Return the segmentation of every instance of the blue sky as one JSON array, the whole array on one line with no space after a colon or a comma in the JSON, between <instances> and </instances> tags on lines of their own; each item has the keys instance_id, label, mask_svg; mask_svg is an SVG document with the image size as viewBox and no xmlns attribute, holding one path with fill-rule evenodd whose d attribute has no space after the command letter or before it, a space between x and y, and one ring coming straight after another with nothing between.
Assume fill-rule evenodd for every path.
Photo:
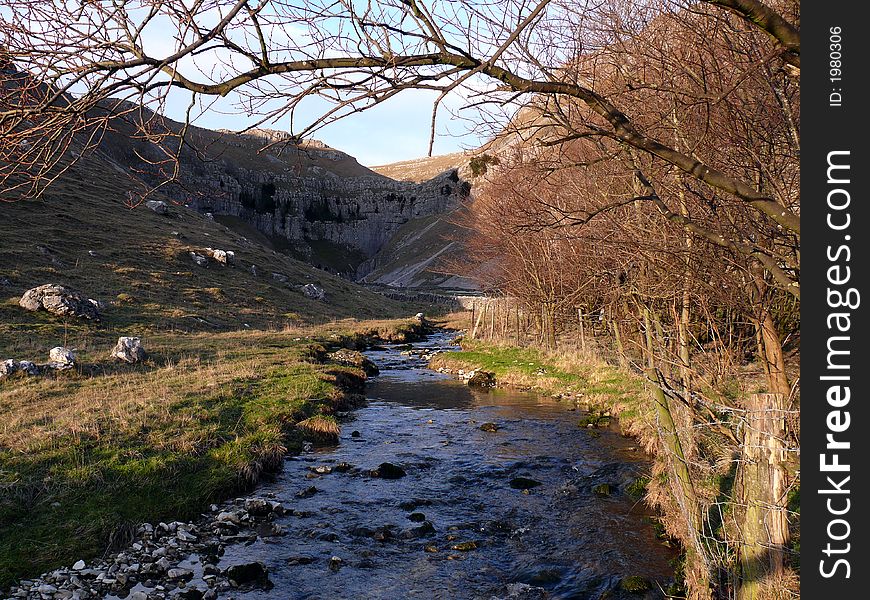
<instances>
[{"instance_id":1,"label":"blue sky","mask_svg":"<svg viewBox=\"0 0 870 600\"><path fill-rule=\"evenodd\" d=\"M428 91L408 90L380 105L360 113L354 114L319 130L311 136L353 156L363 165L374 166L426 156L429 142L432 104L438 93ZM433 155L444 154L477 147L483 142L470 128L469 124L447 109L460 106L462 99L446 102L446 108L439 111ZM249 116L228 99L220 101L195 118L195 124L204 128L240 130L257 121L256 116ZM190 96L182 90L174 90L167 100L165 115L176 120L183 120ZM312 100L298 112L297 119L311 119L320 114L327 105L323 102ZM289 131L289 118L282 118L276 123L265 123L260 127Z\"/></svg>"}]
</instances>

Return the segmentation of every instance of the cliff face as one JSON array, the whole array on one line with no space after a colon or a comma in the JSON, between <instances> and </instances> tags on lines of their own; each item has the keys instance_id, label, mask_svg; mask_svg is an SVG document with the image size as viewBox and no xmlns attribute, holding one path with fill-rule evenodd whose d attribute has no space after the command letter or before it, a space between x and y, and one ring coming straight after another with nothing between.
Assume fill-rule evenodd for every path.
<instances>
[{"instance_id":1,"label":"cliff face","mask_svg":"<svg viewBox=\"0 0 870 600\"><path fill-rule=\"evenodd\" d=\"M327 241L357 250L367 257L372 257L387 243L402 225L412 219L445 212L456 206L460 198L469 192L453 170L421 184L396 181L375 175L344 177L317 166L310 166L304 174L235 168L231 170L215 163L212 172L194 182L199 190L210 189L212 193L198 195L187 199L192 206L204 212L238 217L250 223L267 235L283 237L299 246L312 241Z\"/></svg>"}]
</instances>

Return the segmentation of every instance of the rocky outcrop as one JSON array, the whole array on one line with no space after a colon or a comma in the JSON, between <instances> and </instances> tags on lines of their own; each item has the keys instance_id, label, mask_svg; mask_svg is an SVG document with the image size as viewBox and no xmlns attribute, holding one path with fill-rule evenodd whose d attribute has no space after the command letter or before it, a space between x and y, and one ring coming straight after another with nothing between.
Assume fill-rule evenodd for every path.
<instances>
[{"instance_id":1,"label":"rocky outcrop","mask_svg":"<svg viewBox=\"0 0 870 600\"><path fill-rule=\"evenodd\" d=\"M167 203L163 201L157 200L150 200L145 202L146 207L150 209L159 215L163 216L168 215L169 211L169 207Z\"/></svg>"},{"instance_id":2,"label":"rocky outcrop","mask_svg":"<svg viewBox=\"0 0 870 600\"><path fill-rule=\"evenodd\" d=\"M99 304L96 300L89 298L81 292L58 284L46 284L27 290L19 301L20 306L31 311L45 310L55 315L64 317L68 316L85 318L96 321L100 321Z\"/></svg>"},{"instance_id":3,"label":"rocky outcrop","mask_svg":"<svg viewBox=\"0 0 870 600\"><path fill-rule=\"evenodd\" d=\"M242 134L225 131L219 132L191 128L189 135L190 146L180 156L181 164L179 185L164 186L161 190L174 200L206 214L237 217L269 236L288 239L296 254L317 265L323 251L317 243L331 243L360 254L357 264L344 275L352 275L360 262L375 255L406 222L425 216L442 213L456 207L471 188L454 168L424 182L396 181L359 165L353 157L317 142L297 140L285 132L258 130ZM148 161L158 159L159 149L123 136L124 126L120 124L116 133L108 134L103 146L118 164L134 169L143 177L158 183L161 176ZM163 215L169 207L149 204L149 208ZM181 126L167 121L171 130Z\"/></svg>"},{"instance_id":4,"label":"rocky outcrop","mask_svg":"<svg viewBox=\"0 0 870 600\"><path fill-rule=\"evenodd\" d=\"M139 363L146 359L147 354L142 345L140 337L119 337L116 345L111 352L110 356L124 362L131 364Z\"/></svg>"},{"instance_id":5,"label":"rocky outcrop","mask_svg":"<svg viewBox=\"0 0 870 600\"><path fill-rule=\"evenodd\" d=\"M64 370L74 368L77 361L77 357L74 350L64 347L59 346L52 348L49 352L49 360L48 367L58 370Z\"/></svg>"},{"instance_id":6,"label":"rocky outcrop","mask_svg":"<svg viewBox=\"0 0 870 600\"><path fill-rule=\"evenodd\" d=\"M150 183L162 185L161 192L179 204L191 207L208 216L237 218L277 241L277 245L318 267L352 278L364 276L374 265L367 262L392 239L404 223L455 209L471 190L462 168L468 161L460 154L432 164L425 174L439 173L425 181L398 181L360 165L352 156L312 140L302 140L284 132L257 129L241 133L187 127L187 142L179 156L180 168L177 184L165 185L165 173L154 167L166 158L163 150L147 140L136 137L133 125L122 116L102 138L101 148L120 169L129 169ZM182 131L181 123L155 117L154 126L169 133ZM115 100L105 107L115 111L133 106Z\"/></svg>"},{"instance_id":7,"label":"rocky outcrop","mask_svg":"<svg viewBox=\"0 0 870 600\"><path fill-rule=\"evenodd\" d=\"M302 285L301 289L303 293L306 297L314 300L325 301L326 297L325 290L322 288L312 283Z\"/></svg>"},{"instance_id":8,"label":"rocky outcrop","mask_svg":"<svg viewBox=\"0 0 870 600\"><path fill-rule=\"evenodd\" d=\"M231 168L235 175L231 175L217 163L209 174L194 184L200 189L211 189L213 193L204 198L195 198L189 205L203 212L239 217L267 235L283 237L304 247L308 242L326 241L356 250L368 257L374 256L392 237L402 225L412 219L445 212L455 207L468 190L454 170L421 184L395 181L380 176L342 177L321 169L301 175Z\"/></svg>"}]
</instances>

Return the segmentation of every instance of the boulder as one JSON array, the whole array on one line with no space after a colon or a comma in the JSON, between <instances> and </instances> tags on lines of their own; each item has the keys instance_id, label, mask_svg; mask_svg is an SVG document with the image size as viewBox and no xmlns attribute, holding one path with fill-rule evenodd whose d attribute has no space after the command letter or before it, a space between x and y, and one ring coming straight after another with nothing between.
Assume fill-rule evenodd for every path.
<instances>
[{"instance_id":1,"label":"boulder","mask_svg":"<svg viewBox=\"0 0 870 600\"><path fill-rule=\"evenodd\" d=\"M379 369L375 363L359 351L344 349L339 350L328 354L328 358L334 362L341 364L358 368L364 371L367 376L373 376L379 374Z\"/></svg>"},{"instance_id":2,"label":"boulder","mask_svg":"<svg viewBox=\"0 0 870 600\"><path fill-rule=\"evenodd\" d=\"M118 340L116 345L109 356L130 364L138 363L146 359L147 354L142 346L140 337L125 337L121 336Z\"/></svg>"},{"instance_id":3,"label":"boulder","mask_svg":"<svg viewBox=\"0 0 870 600\"><path fill-rule=\"evenodd\" d=\"M280 283L288 283L289 279L289 277L282 273L274 272L270 275L272 275L272 279Z\"/></svg>"},{"instance_id":4,"label":"boulder","mask_svg":"<svg viewBox=\"0 0 870 600\"><path fill-rule=\"evenodd\" d=\"M268 576L268 571L265 565L260 562L252 562L250 563L234 565L227 568L224 573L229 579L239 585L250 584L256 584L271 587Z\"/></svg>"},{"instance_id":5,"label":"boulder","mask_svg":"<svg viewBox=\"0 0 870 600\"><path fill-rule=\"evenodd\" d=\"M73 350L65 347L53 347L49 352L49 357L50 361L48 364L49 367L59 370L71 369L75 366L77 357Z\"/></svg>"},{"instance_id":6,"label":"boulder","mask_svg":"<svg viewBox=\"0 0 870 600\"><path fill-rule=\"evenodd\" d=\"M510 482L510 487L516 489L525 490L533 488L542 485L542 483L538 481L529 478L523 477L514 477Z\"/></svg>"},{"instance_id":7,"label":"boulder","mask_svg":"<svg viewBox=\"0 0 870 600\"><path fill-rule=\"evenodd\" d=\"M245 500L245 508L251 516L258 517L262 517L266 516L273 511L273 506L271 502L261 498L249 498Z\"/></svg>"},{"instance_id":8,"label":"boulder","mask_svg":"<svg viewBox=\"0 0 870 600\"><path fill-rule=\"evenodd\" d=\"M168 215L169 211L169 207L167 203L163 201L155 200L150 200L145 203L146 207L150 209L157 214L162 216Z\"/></svg>"},{"instance_id":9,"label":"boulder","mask_svg":"<svg viewBox=\"0 0 870 600\"><path fill-rule=\"evenodd\" d=\"M325 290L322 288L312 283L309 283L302 286L301 289L304 295L309 298L320 301L324 301L326 298Z\"/></svg>"},{"instance_id":10,"label":"boulder","mask_svg":"<svg viewBox=\"0 0 870 600\"><path fill-rule=\"evenodd\" d=\"M206 266L208 261L205 257L195 252L192 251L189 253L192 260L199 266Z\"/></svg>"},{"instance_id":11,"label":"boulder","mask_svg":"<svg viewBox=\"0 0 870 600\"><path fill-rule=\"evenodd\" d=\"M25 361L23 360L18 363L19 370L23 372L28 375L33 376L39 375L39 367L34 363L30 361Z\"/></svg>"},{"instance_id":12,"label":"boulder","mask_svg":"<svg viewBox=\"0 0 870 600\"><path fill-rule=\"evenodd\" d=\"M380 464L378 468L370 472L371 476L386 479L398 479L405 476L406 472L400 467L394 464L387 462L385 462Z\"/></svg>"},{"instance_id":13,"label":"boulder","mask_svg":"<svg viewBox=\"0 0 870 600\"><path fill-rule=\"evenodd\" d=\"M426 521L426 517L424 513L418 512L410 513L407 518L411 521L421 523Z\"/></svg>"},{"instance_id":14,"label":"boulder","mask_svg":"<svg viewBox=\"0 0 870 600\"><path fill-rule=\"evenodd\" d=\"M418 539L436 534L436 530L433 524L429 521L425 521L419 526L404 531L399 535L403 539Z\"/></svg>"},{"instance_id":15,"label":"boulder","mask_svg":"<svg viewBox=\"0 0 870 600\"><path fill-rule=\"evenodd\" d=\"M233 251L228 251L217 249L207 248L206 251L213 259L222 264L225 265L231 264L234 260L235 254Z\"/></svg>"},{"instance_id":16,"label":"boulder","mask_svg":"<svg viewBox=\"0 0 870 600\"><path fill-rule=\"evenodd\" d=\"M71 316L84 318L96 321L100 321L99 304L96 300L88 298L82 293L74 289L57 284L45 284L26 291L19 301L19 305L27 310L36 311L42 309L58 316Z\"/></svg>"},{"instance_id":17,"label":"boulder","mask_svg":"<svg viewBox=\"0 0 870 600\"><path fill-rule=\"evenodd\" d=\"M487 387L495 387L496 382L494 373L481 370L476 370L471 372L469 377L466 379L466 383L470 386Z\"/></svg>"},{"instance_id":18,"label":"boulder","mask_svg":"<svg viewBox=\"0 0 870 600\"><path fill-rule=\"evenodd\" d=\"M7 360L0 362L0 377L7 377L12 375L16 373L19 369L19 363L13 359L7 359Z\"/></svg>"},{"instance_id":19,"label":"boulder","mask_svg":"<svg viewBox=\"0 0 870 600\"><path fill-rule=\"evenodd\" d=\"M494 423L488 422L482 424L479 428L480 430L485 432L494 433L499 430L499 426Z\"/></svg>"}]
</instances>

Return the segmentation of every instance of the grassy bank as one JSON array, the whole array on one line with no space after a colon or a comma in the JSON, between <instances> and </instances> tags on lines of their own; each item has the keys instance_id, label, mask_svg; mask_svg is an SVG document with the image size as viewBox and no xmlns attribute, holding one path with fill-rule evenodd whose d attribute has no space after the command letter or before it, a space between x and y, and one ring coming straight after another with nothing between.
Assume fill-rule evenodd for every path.
<instances>
[{"instance_id":1,"label":"grassy bank","mask_svg":"<svg viewBox=\"0 0 870 600\"><path fill-rule=\"evenodd\" d=\"M318 414L320 423L332 421L334 411L352 407L365 376L360 370L330 362L325 351L341 346L358 347L376 339L406 340L418 333L418 326L408 321L361 322L343 321L323 326L266 331L187 334L153 333L143 339L150 356L144 365L128 366L111 362L107 355L117 333L95 330L75 332L81 366L73 370L31 378L18 376L0 382L0 590L16 579L102 553L109 545L121 543L137 522L192 518L210 503L251 487L263 473L279 469L285 452L298 449L307 433L295 424ZM31 345L28 337L6 330L3 344L22 352Z\"/></svg>"},{"instance_id":2,"label":"grassy bank","mask_svg":"<svg viewBox=\"0 0 870 600\"><path fill-rule=\"evenodd\" d=\"M544 394L572 398L593 411L610 411L621 416L626 425L642 416L645 396L643 379L620 370L599 360L581 356L575 353L551 352L534 348L522 348L466 339L462 341L462 351L437 355L429 365L433 368L454 372L481 369L495 374L497 385L533 391Z\"/></svg>"}]
</instances>

